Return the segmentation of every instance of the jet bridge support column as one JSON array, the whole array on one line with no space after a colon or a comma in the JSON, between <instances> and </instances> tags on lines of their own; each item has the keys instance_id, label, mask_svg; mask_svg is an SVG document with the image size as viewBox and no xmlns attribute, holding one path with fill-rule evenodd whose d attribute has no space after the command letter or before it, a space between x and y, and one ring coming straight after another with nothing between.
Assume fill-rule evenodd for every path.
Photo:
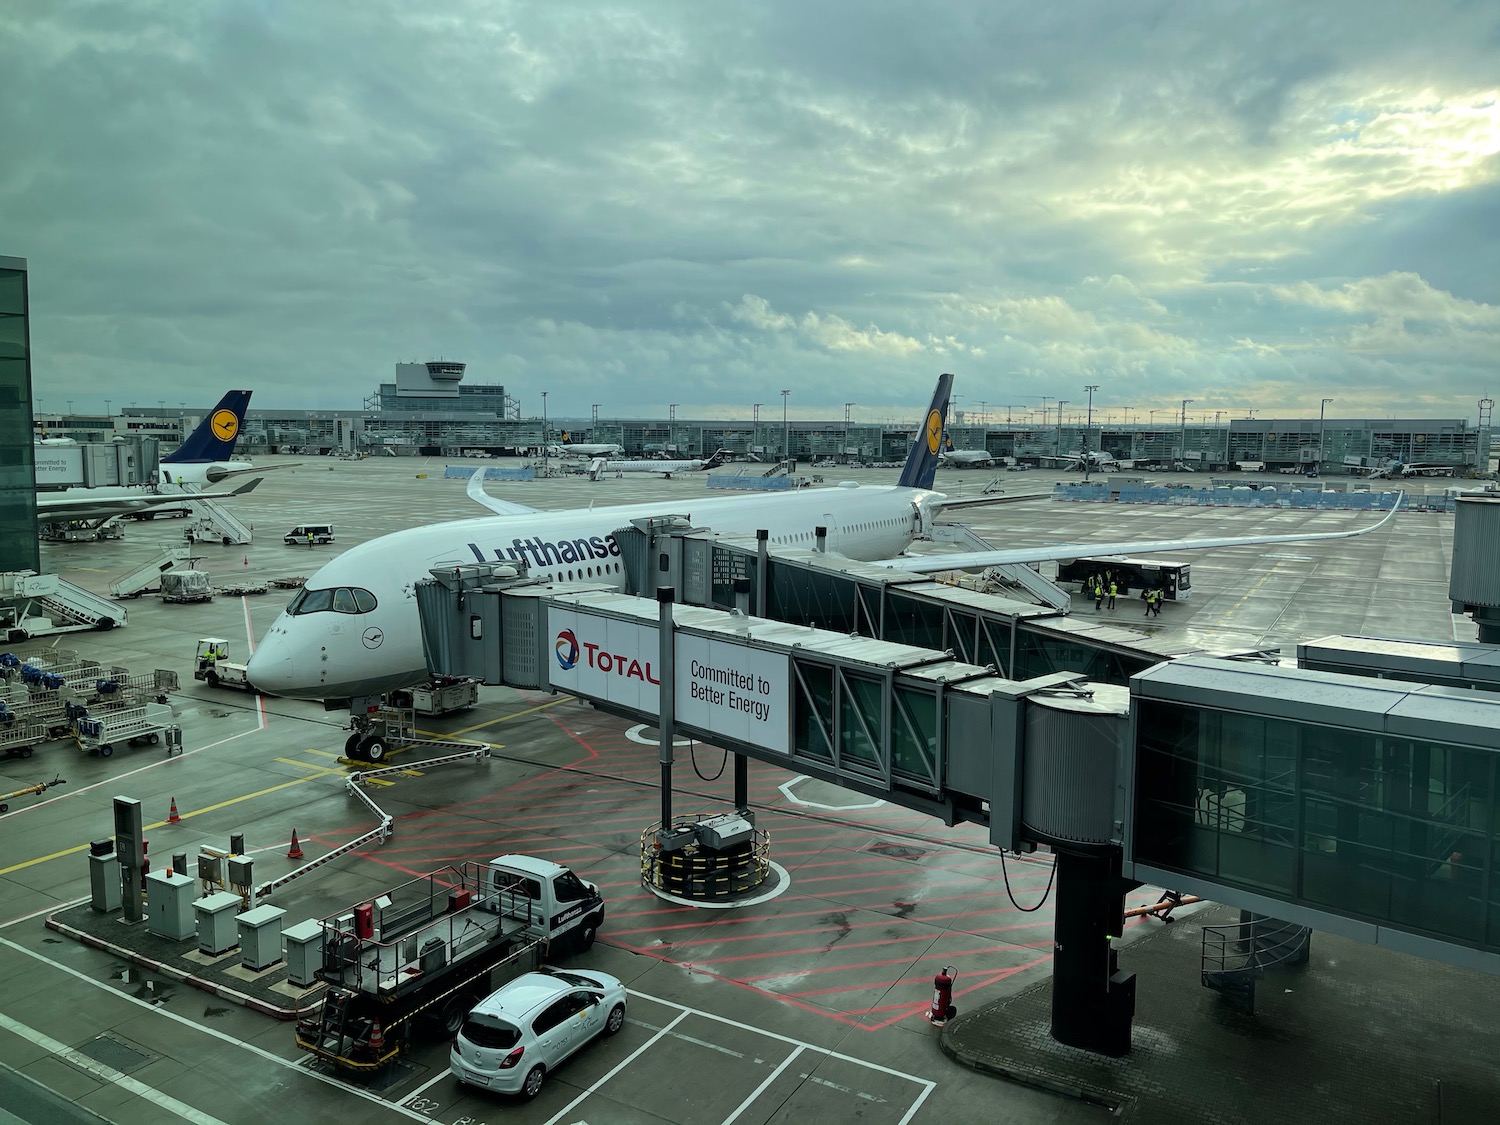
<instances>
[{"instance_id":1,"label":"jet bridge support column","mask_svg":"<svg viewBox=\"0 0 1500 1125\"><path fill-rule=\"evenodd\" d=\"M657 587L657 599L659 607L659 720L658 724L661 795L661 824L664 830L672 825L672 775L675 728L673 706L674 680L673 647L673 606L675 591L673 587Z\"/></svg>"},{"instance_id":2,"label":"jet bridge support column","mask_svg":"<svg viewBox=\"0 0 1500 1125\"><path fill-rule=\"evenodd\" d=\"M1056 847L1056 891L1051 1036L1063 1044L1112 1057L1122 1057L1130 1052L1135 999L1135 975L1118 971L1118 953L1111 944L1124 928L1124 895L1134 884L1121 878L1122 851L1112 847L1102 852Z\"/></svg>"}]
</instances>

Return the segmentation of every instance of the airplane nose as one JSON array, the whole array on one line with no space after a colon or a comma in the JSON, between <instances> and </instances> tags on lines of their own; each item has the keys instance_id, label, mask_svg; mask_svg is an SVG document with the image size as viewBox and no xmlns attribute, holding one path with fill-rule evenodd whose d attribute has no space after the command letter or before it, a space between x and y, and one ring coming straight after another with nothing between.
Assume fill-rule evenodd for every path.
<instances>
[{"instance_id":1,"label":"airplane nose","mask_svg":"<svg viewBox=\"0 0 1500 1125\"><path fill-rule=\"evenodd\" d=\"M247 666L247 677L254 688L263 693L275 695L289 694L297 684L291 648L284 636L273 633L267 636L252 655Z\"/></svg>"}]
</instances>

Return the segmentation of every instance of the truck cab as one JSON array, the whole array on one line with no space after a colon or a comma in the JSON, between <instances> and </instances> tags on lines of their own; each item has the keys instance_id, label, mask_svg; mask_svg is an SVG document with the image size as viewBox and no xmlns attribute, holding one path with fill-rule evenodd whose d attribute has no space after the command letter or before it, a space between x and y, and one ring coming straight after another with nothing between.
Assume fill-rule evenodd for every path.
<instances>
[{"instance_id":1,"label":"truck cab","mask_svg":"<svg viewBox=\"0 0 1500 1125\"><path fill-rule=\"evenodd\" d=\"M284 536L284 543L288 545L299 545L311 542L319 545L334 543L334 530L332 525L320 524L311 524L296 526Z\"/></svg>"},{"instance_id":2,"label":"truck cab","mask_svg":"<svg viewBox=\"0 0 1500 1125\"><path fill-rule=\"evenodd\" d=\"M519 915L535 916L539 935L551 942L559 942L584 951L592 946L604 917L604 904L598 887L581 879L568 868L536 857L512 854L492 859L487 871L488 895L493 897L497 909Z\"/></svg>"},{"instance_id":3,"label":"truck cab","mask_svg":"<svg viewBox=\"0 0 1500 1125\"><path fill-rule=\"evenodd\" d=\"M249 680L246 665L229 660L229 643L225 638L207 637L197 642L193 673L194 679L205 682L212 687L227 685L253 690Z\"/></svg>"}]
</instances>

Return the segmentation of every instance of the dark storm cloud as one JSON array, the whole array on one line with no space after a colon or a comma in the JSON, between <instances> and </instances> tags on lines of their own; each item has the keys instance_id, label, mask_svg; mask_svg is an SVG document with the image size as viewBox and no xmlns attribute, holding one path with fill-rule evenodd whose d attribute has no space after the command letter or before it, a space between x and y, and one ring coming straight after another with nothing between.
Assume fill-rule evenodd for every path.
<instances>
[{"instance_id":1,"label":"dark storm cloud","mask_svg":"<svg viewBox=\"0 0 1500 1125\"><path fill-rule=\"evenodd\" d=\"M471 380L504 382L532 409L546 387L555 411L739 410L794 386L798 414L838 414L847 400L876 417L917 409L936 370L957 370L964 408L1079 396L1085 381L1116 405L1304 408L1323 394L1359 395L1372 411L1464 413L1489 386L1498 336L1494 273L1499 135L1493 65L1496 17L1482 6L1234 5L771 3L741 8L682 3L194 4L113 1L30 6L0 17L0 58L10 94L0 107L0 252L31 258L38 395L45 401L208 400L228 383L256 387L258 405L355 407L396 362L440 354L468 360Z\"/></svg>"}]
</instances>

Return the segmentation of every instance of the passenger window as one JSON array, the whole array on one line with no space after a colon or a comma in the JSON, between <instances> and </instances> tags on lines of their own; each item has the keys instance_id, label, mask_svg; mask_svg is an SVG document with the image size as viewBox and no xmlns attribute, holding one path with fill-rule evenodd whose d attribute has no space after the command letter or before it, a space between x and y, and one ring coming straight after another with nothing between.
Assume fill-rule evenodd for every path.
<instances>
[{"instance_id":1,"label":"passenger window","mask_svg":"<svg viewBox=\"0 0 1500 1125\"><path fill-rule=\"evenodd\" d=\"M563 997L542 1011L534 1020L532 1026L533 1030L536 1034L541 1035L557 1027L574 1013L571 997Z\"/></svg>"},{"instance_id":2,"label":"passenger window","mask_svg":"<svg viewBox=\"0 0 1500 1125\"><path fill-rule=\"evenodd\" d=\"M339 588L333 592L332 608L336 612L350 614L354 614L358 612L353 592L346 588Z\"/></svg>"},{"instance_id":3,"label":"passenger window","mask_svg":"<svg viewBox=\"0 0 1500 1125\"><path fill-rule=\"evenodd\" d=\"M377 608L377 600L371 592L358 588L352 590L358 613L366 613L371 612Z\"/></svg>"}]
</instances>

